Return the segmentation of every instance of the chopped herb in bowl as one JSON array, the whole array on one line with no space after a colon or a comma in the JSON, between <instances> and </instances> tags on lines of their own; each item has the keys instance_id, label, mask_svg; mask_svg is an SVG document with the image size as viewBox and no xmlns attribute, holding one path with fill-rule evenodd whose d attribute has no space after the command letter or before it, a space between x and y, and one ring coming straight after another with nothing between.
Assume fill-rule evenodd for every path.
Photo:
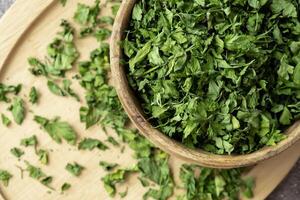
<instances>
[{"instance_id":1,"label":"chopped herb in bowl","mask_svg":"<svg viewBox=\"0 0 300 200\"><path fill-rule=\"evenodd\" d=\"M257 0L227 1L216 0L212 1L173 0L169 1L155 0L138 1L134 7L130 23L126 31L126 37L122 44L126 62L128 63L127 73L130 85L136 93L140 101L145 114L153 125L168 136L192 148L200 148L216 154L247 154L258 150L263 147L275 145L286 138L285 129L299 119L300 109L299 101L300 97L300 23L298 19L298 2L287 0L283 1L275 0L255 1Z\"/></svg>"}]
</instances>

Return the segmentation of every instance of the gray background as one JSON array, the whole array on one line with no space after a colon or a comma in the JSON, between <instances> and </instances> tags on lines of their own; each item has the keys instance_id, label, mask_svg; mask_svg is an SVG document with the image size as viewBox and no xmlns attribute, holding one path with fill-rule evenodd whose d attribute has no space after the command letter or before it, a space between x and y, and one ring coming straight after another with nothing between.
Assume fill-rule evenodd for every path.
<instances>
[{"instance_id":1,"label":"gray background","mask_svg":"<svg viewBox=\"0 0 300 200\"><path fill-rule=\"evenodd\" d=\"M274 191L266 200L300 200L300 161L299 159L296 165L285 179ZM15 0L0 0L0 18L4 13ZM26 0L29 1L31 0Z\"/></svg>"}]
</instances>

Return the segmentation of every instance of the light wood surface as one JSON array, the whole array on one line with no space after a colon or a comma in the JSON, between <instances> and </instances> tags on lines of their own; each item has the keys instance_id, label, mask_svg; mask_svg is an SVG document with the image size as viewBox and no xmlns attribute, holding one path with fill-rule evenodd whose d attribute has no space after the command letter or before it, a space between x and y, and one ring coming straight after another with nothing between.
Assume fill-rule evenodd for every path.
<instances>
[{"instance_id":1,"label":"light wood surface","mask_svg":"<svg viewBox=\"0 0 300 200\"><path fill-rule=\"evenodd\" d=\"M111 43L111 65L114 82L120 99L127 113L131 120L141 133L157 146L165 151L186 161L204 166L216 168L234 168L247 166L251 166L258 163L263 160L270 158L285 150L300 139L300 122L296 123L286 131L288 138L282 141L275 146L265 147L253 153L244 155L217 155L198 149L191 149L176 141L167 136L151 125L144 116L136 97L129 86L124 68L121 61L122 59L122 50L119 44L122 39L123 34L127 26L130 16L132 10L136 0L124 0L114 24Z\"/></svg>"},{"instance_id":2,"label":"light wood surface","mask_svg":"<svg viewBox=\"0 0 300 200\"><path fill-rule=\"evenodd\" d=\"M9 170L14 176L8 187L3 187L0 183L0 190L4 199L11 200L69 200L97 200L105 200L110 199L107 195L100 180L105 173L97 164L101 160L119 163L123 166L132 166L136 161L131 157L132 152L127 146L121 155L121 148L111 148L107 151L79 151L74 147L67 144L59 145L52 141L52 139L33 122L33 115L37 114L50 118L60 115L63 120L70 122L81 138L85 137L98 138L104 141L108 137L98 126L85 131L84 124L79 123L79 107L84 103L79 103L70 98L58 97L50 93L47 88L45 79L32 76L28 70L27 58L33 56L44 58L46 46L59 30L59 23L62 18L71 20L78 2L93 3L93 0L70 0L65 8L61 7L57 0L18 0L0 21L0 81L9 84L23 83L23 89L21 95L26 102L29 111L22 126L13 123L8 129L0 125L0 169ZM255 200L263 200L278 184L285 176L299 157L300 143L297 143L283 153L254 167L249 173L257 178L257 185L255 189ZM19 147L20 139L33 135L37 135L39 142L38 147L51 150L50 157L50 163L47 167L40 164L32 148L22 148L26 153L23 159L19 161L8 152L14 147ZM42 168L45 173L54 177L52 186L58 190L47 193L48 189L35 180L29 178L26 171L22 180L19 169L15 165L24 167L24 160ZM120 193L128 188L128 194L125 200L141 200L146 189L141 186L134 175L128 179L125 183L118 186ZM76 43L81 54L80 60L88 60L89 52L98 46L94 39L89 38L82 40L77 40ZM64 168L67 162L77 162L86 168L79 178L71 176ZM41 95L39 104L33 106L28 103L28 93L32 86L36 87ZM172 156L170 161L174 174L178 174L179 168L183 161ZM72 183L72 188L64 194L60 194L59 187L65 182ZM0 112L12 118L7 109L8 105L0 102ZM77 82L73 81L75 90L78 91L83 101L84 92ZM71 77L75 74L75 70L67 75ZM107 14L109 10L103 10L102 14ZM114 131L109 131L109 134L115 136ZM175 193L183 192L179 190ZM116 199L120 199L117 194Z\"/></svg>"}]
</instances>

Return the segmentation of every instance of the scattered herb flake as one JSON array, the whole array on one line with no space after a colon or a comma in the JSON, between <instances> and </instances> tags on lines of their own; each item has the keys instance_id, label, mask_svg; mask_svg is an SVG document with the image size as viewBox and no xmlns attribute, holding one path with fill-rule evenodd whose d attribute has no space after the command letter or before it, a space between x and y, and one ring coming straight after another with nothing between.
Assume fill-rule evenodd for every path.
<instances>
[{"instance_id":1,"label":"scattered herb flake","mask_svg":"<svg viewBox=\"0 0 300 200\"><path fill-rule=\"evenodd\" d=\"M79 176L84 168L85 167L83 167L75 162L72 164L68 163L65 168L65 169L73 175L75 176Z\"/></svg>"},{"instance_id":2,"label":"scattered herb flake","mask_svg":"<svg viewBox=\"0 0 300 200\"><path fill-rule=\"evenodd\" d=\"M21 98L17 97L15 98L14 98L13 102L10 108L9 108L11 111L14 119L17 124L20 125L23 123L25 117L25 113L24 102Z\"/></svg>"},{"instance_id":3,"label":"scattered herb flake","mask_svg":"<svg viewBox=\"0 0 300 200\"><path fill-rule=\"evenodd\" d=\"M70 184L66 182L67 183L64 183L61 187L61 193L63 193L71 188L71 184Z\"/></svg>"},{"instance_id":4,"label":"scattered herb flake","mask_svg":"<svg viewBox=\"0 0 300 200\"><path fill-rule=\"evenodd\" d=\"M51 120L45 118L40 116L35 116L34 119L50 136L52 139L58 143L61 143L63 138L65 140L70 144L75 146L77 139L77 135L76 133L70 125L66 122L60 121L60 119L59 118L55 118Z\"/></svg>"},{"instance_id":5,"label":"scattered herb flake","mask_svg":"<svg viewBox=\"0 0 300 200\"><path fill-rule=\"evenodd\" d=\"M49 155L48 151L41 149L39 150L38 150L37 154L40 162L45 165L47 165L49 161Z\"/></svg>"},{"instance_id":6,"label":"scattered herb flake","mask_svg":"<svg viewBox=\"0 0 300 200\"><path fill-rule=\"evenodd\" d=\"M104 161L100 161L99 163L99 167L100 166L106 171L110 171L116 168L118 165L117 163L109 163Z\"/></svg>"},{"instance_id":7,"label":"scattered herb flake","mask_svg":"<svg viewBox=\"0 0 300 200\"><path fill-rule=\"evenodd\" d=\"M0 181L2 182L4 186L8 186L9 182L9 180L13 177L8 171L4 170L0 170Z\"/></svg>"},{"instance_id":8,"label":"scattered herb flake","mask_svg":"<svg viewBox=\"0 0 300 200\"><path fill-rule=\"evenodd\" d=\"M39 96L37 91L35 87L32 87L29 94L29 100L32 104L36 104L38 101Z\"/></svg>"},{"instance_id":9,"label":"scattered herb flake","mask_svg":"<svg viewBox=\"0 0 300 200\"><path fill-rule=\"evenodd\" d=\"M23 154L24 156L24 151L19 148L13 147L15 148L13 148L10 150L11 154L18 158L22 157Z\"/></svg>"},{"instance_id":10,"label":"scattered herb flake","mask_svg":"<svg viewBox=\"0 0 300 200\"><path fill-rule=\"evenodd\" d=\"M2 124L7 127L11 124L11 120L6 116L3 114L1 114L1 116Z\"/></svg>"}]
</instances>

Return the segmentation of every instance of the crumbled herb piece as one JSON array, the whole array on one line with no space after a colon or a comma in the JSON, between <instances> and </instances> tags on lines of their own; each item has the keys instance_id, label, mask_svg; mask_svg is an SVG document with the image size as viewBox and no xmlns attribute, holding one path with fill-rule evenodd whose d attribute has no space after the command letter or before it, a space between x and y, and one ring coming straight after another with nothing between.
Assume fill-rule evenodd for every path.
<instances>
[{"instance_id":1,"label":"crumbled herb piece","mask_svg":"<svg viewBox=\"0 0 300 200\"><path fill-rule=\"evenodd\" d=\"M148 179L159 185L159 189L150 188L145 194L144 193L143 199L147 199L151 197L154 199L158 199L165 200L172 196L174 188L174 185L168 162L168 155L165 153L158 150L156 151L154 155L140 159L138 161L138 167L143 177Z\"/></svg>"},{"instance_id":2,"label":"crumbled herb piece","mask_svg":"<svg viewBox=\"0 0 300 200\"><path fill-rule=\"evenodd\" d=\"M98 42L99 41L103 41L109 38L112 32L111 31L111 30L104 28L99 28L101 29L97 29L94 34L94 35Z\"/></svg>"},{"instance_id":3,"label":"crumbled herb piece","mask_svg":"<svg viewBox=\"0 0 300 200\"><path fill-rule=\"evenodd\" d=\"M41 169L30 164L29 162L25 161L25 162L27 166L26 171L30 172L29 173L29 176L32 178L40 181L43 178L47 177L46 175Z\"/></svg>"},{"instance_id":4,"label":"crumbled herb piece","mask_svg":"<svg viewBox=\"0 0 300 200\"><path fill-rule=\"evenodd\" d=\"M32 74L38 76L42 75L47 77L50 76L63 77L65 76L65 72L71 69L73 64L77 59L79 55L74 43L74 28L65 20L63 20L60 25L63 30L57 34L57 36L48 46L47 51L48 55L45 61L41 61L36 58L28 58L28 62L31 67L30 70Z\"/></svg>"},{"instance_id":5,"label":"crumbled herb piece","mask_svg":"<svg viewBox=\"0 0 300 200\"><path fill-rule=\"evenodd\" d=\"M32 87L29 94L29 100L32 104L36 104L38 101L38 97L39 99L38 93L35 87Z\"/></svg>"},{"instance_id":6,"label":"crumbled herb piece","mask_svg":"<svg viewBox=\"0 0 300 200\"><path fill-rule=\"evenodd\" d=\"M11 120L6 116L3 114L1 114L1 116L2 124L7 127L11 124Z\"/></svg>"},{"instance_id":7,"label":"crumbled herb piece","mask_svg":"<svg viewBox=\"0 0 300 200\"><path fill-rule=\"evenodd\" d=\"M111 136L109 136L106 141L110 143L115 146L120 146L120 145L116 140L116 139Z\"/></svg>"},{"instance_id":8,"label":"crumbled herb piece","mask_svg":"<svg viewBox=\"0 0 300 200\"><path fill-rule=\"evenodd\" d=\"M4 170L0 170L0 181L2 182L4 186L8 186L9 182L9 180L13 177L8 171Z\"/></svg>"},{"instance_id":9,"label":"crumbled herb piece","mask_svg":"<svg viewBox=\"0 0 300 200\"><path fill-rule=\"evenodd\" d=\"M65 92L66 90L66 92L69 96L73 97L78 101L80 101L80 98L74 91L71 87L72 82L70 80L66 79L64 79L63 82L63 88Z\"/></svg>"},{"instance_id":10,"label":"crumbled herb piece","mask_svg":"<svg viewBox=\"0 0 300 200\"><path fill-rule=\"evenodd\" d=\"M99 163L99 167L100 166L106 171L110 171L117 167L119 165L116 163L109 163L104 161L100 161Z\"/></svg>"},{"instance_id":11,"label":"crumbled herb piece","mask_svg":"<svg viewBox=\"0 0 300 200\"><path fill-rule=\"evenodd\" d=\"M23 154L24 156L24 151L18 148L15 147L10 150L11 154L18 158L22 157Z\"/></svg>"},{"instance_id":12,"label":"crumbled herb piece","mask_svg":"<svg viewBox=\"0 0 300 200\"><path fill-rule=\"evenodd\" d=\"M101 150L106 150L109 148L106 145L99 140L98 139L86 138L84 139L79 143L78 148L80 150L92 150L96 148L100 149Z\"/></svg>"},{"instance_id":13,"label":"crumbled herb piece","mask_svg":"<svg viewBox=\"0 0 300 200\"><path fill-rule=\"evenodd\" d=\"M0 83L0 102L5 102L7 103L11 101L11 99L6 95L11 94L18 95L22 88L22 85L21 84L15 85L17 86L11 85L6 85L2 83Z\"/></svg>"},{"instance_id":14,"label":"crumbled herb piece","mask_svg":"<svg viewBox=\"0 0 300 200\"><path fill-rule=\"evenodd\" d=\"M34 119L38 124L40 124L43 129L49 134L52 139L58 143L62 143L62 139L66 140L69 144L74 145L76 144L77 139L77 135L75 131L73 129L67 122L61 121L60 122L59 118L55 118L51 120L45 118L40 116L35 116Z\"/></svg>"},{"instance_id":15,"label":"crumbled herb piece","mask_svg":"<svg viewBox=\"0 0 300 200\"><path fill-rule=\"evenodd\" d=\"M111 10L113 15L116 16L120 7L120 4L115 4L111 6Z\"/></svg>"},{"instance_id":16,"label":"crumbled herb piece","mask_svg":"<svg viewBox=\"0 0 300 200\"><path fill-rule=\"evenodd\" d=\"M93 24L94 24L97 22L97 18L100 12L100 0L95 0L95 5L91 6L91 7L87 5L83 4L78 4L78 6L74 16L74 20L78 23L82 25Z\"/></svg>"},{"instance_id":17,"label":"crumbled herb piece","mask_svg":"<svg viewBox=\"0 0 300 200\"><path fill-rule=\"evenodd\" d=\"M46 177L41 179L40 183L41 181L41 183L49 188L54 189L49 186L52 182L53 181L53 177L52 176L48 176Z\"/></svg>"},{"instance_id":18,"label":"crumbled herb piece","mask_svg":"<svg viewBox=\"0 0 300 200\"><path fill-rule=\"evenodd\" d=\"M58 96L66 96L67 94L66 95L65 91L62 90L59 85L52 81L48 80L47 85L49 90L54 94Z\"/></svg>"},{"instance_id":19,"label":"crumbled herb piece","mask_svg":"<svg viewBox=\"0 0 300 200\"><path fill-rule=\"evenodd\" d=\"M85 167L83 167L75 162L72 164L68 163L65 168L65 169L73 175L75 176L79 176L84 168Z\"/></svg>"},{"instance_id":20,"label":"crumbled herb piece","mask_svg":"<svg viewBox=\"0 0 300 200\"><path fill-rule=\"evenodd\" d=\"M103 177L102 179L104 186L104 187L108 194L112 197L114 197L116 193L116 184L121 182L125 181L127 175L131 173L136 171L136 169L119 169L114 172L108 174Z\"/></svg>"},{"instance_id":21,"label":"crumbled herb piece","mask_svg":"<svg viewBox=\"0 0 300 200\"><path fill-rule=\"evenodd\" d=\"M127 189L123 192L119 192L119 194L121 198L125 198L126 197L128 192L128 188L125 188Z\"/></svg>"},{"instance_id":22,"label":"crumbled herb piece","mask_svg":"<svg viewBox=\"0 0 300 200\"><path fill-rule=\"evenodd\" d=\"M238 1L214 2L186 0L168 1L151 0L137 2L133 10L131 20L126 33L126 37L122 44L125 56L125 60L128 64L127 72L130 85L136 93L146 116L153 125L168 136L181 142L189 147L202 149L217 154L244 154L253 152L265 146L274 145L285 138L283 134L287 127L296 121L299 117L298 101L300 97L299 92L299 49L297 44L300 33L295 24L299 24L297 5L295 1L288 0L260 1Z\"/></svg>"},{"instance_id":23,"label":"crumbled herb piece","mask_svg":"<svg viewBox=\"0 0 300 200\"><path fill-rule=\"evenodd\" d=\"M24 102L21 98L17 97L15 98L14 98L13 102L10 108L8 109L11 110L13 117L15 121L18 125L21 125L23 122L25 117L25 113Z\"/></svg>"},{"instance_id":24,"label":"crumbled herb piece","mask_svg":"<svg viewBox=\"0 0 300 200\"><path fill-rule=\"evenodd\" d=\"M45 165L47 165L49 161L49 156L48 151L41 149L39 150L38 150L37 154L40 162Z\"/></svg>"},{"instance_id":25,"label":"crumbled herb piece","mask_svg":"<svg viewBox=\"0 0 300 200\"><path fill-rule=\"evenodd\" d=\"M34 135L33 136L26 138L22 139L20 143L22 145L26 147L30 146L34 146L36 149L36 147L38 143L37 137Z\"/></svg>"},{"instance_id":26,"label":"crumbled herb piece","mask_svg":"<svg viewBox=\"0 0 300 200\"><path fill-rule=\"evenodd\" d=\"M61 193L63 193L71 188L71 184L68 183L64 183L61 187Z\"/></svg>"}]
</instances>

